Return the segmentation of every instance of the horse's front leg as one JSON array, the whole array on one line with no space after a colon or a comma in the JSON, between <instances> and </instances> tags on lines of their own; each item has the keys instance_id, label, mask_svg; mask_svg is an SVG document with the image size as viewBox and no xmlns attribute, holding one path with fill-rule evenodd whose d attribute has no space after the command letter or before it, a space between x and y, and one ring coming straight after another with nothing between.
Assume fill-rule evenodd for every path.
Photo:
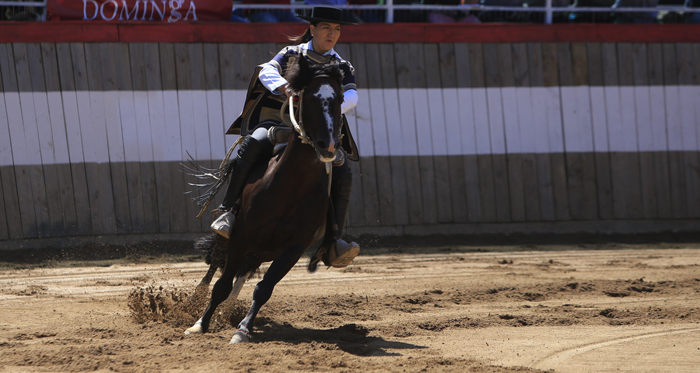
<instances>
[{"instance_id":1,"label":"horse's front leg","mask_svg":"<svg viewBox=\"0 0 700 373\"><path fill-rule=\"evenodd\" d=\"M253 295L253 302L245 318L238 324L238 329L234 334L231 340L230 344L246 342L250 342L250 333L253 327L254 320L261 307L270 299L275 286L291 269L296 264L306 248L304 247L292 247L286 251L279 257L273 261L261 281L256 286Z\"/></svg>"}]
</instances>

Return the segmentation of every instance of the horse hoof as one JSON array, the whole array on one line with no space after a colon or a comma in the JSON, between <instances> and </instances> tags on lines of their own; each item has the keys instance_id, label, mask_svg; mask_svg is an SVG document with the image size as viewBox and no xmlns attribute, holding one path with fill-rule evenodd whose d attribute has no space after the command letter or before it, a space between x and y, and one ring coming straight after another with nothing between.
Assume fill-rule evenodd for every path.
<instances>
[{"instance_id":1,"label":"horse hoof","mask_svg":"<svg viewBox=\"0 0 700 373\"><path fill-rule=\"evenodd\" d=\"M250 335L244 331L242 330L237 330L234 334L229 344L246 343L250 342Z\"/></svg>"},{"instance_id":2,"label":"horse hoof","mask_svg":"<svg viewBox=\"0 0 700 373\"><path fill-rule=\"evenodd\" d=\"M186 335L195 334L202 334L206 331L202 328L202 320L198 320L194 325L186 330L184 334Z\"/></svg>"},{"instance_id":3,"label":"horse hoof","mask_svg":"<svg viewBox=\"0 0 700 373\"><path fill-rule=\"evenodd\" d=\"M187 329L184 334L186 335L195 334L200 334L205 333L200 325L194 325L194 326Z\"/></svg>"}]
</instances>

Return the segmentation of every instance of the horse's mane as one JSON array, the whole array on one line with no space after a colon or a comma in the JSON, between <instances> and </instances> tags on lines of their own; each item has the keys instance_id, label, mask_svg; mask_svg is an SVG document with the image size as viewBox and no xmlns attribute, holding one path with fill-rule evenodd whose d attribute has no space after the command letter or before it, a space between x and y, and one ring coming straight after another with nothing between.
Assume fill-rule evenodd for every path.
<instances>
[{"instance_id":1,"label":"horse's mane","mask_svg":"<svg viewBox=\"0 0 700 373\"><path fill-rule=\"evenodd\" d=\"M293 93L297 93L304 89L311 81L315 76L322 75L327 75L332 79L336 80L341 87L344 74L337 63L321 64L310 61L303 57L300 57L297 62L289 66L284 77L289 83L289 88Z\"/></svg>"}]
</instances>

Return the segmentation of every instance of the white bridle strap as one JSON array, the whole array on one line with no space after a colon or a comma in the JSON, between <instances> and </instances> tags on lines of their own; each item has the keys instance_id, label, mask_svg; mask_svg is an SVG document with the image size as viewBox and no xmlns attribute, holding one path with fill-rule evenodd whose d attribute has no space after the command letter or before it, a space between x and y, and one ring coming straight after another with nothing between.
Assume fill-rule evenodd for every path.
<instances>
[{"instance_id":1,"label":"white bridle strap","mask_svg":"<svg viewBox=\"0 0 700 373\"><path fill-rule=\"evenodd\" d=\"M308 136L306 134L304 128L300 126L295 117L293 101L293 96L290 96L287 104L289 107L289 113L293 128L301 135L299 136L303 143L310 144L312 143ZM303 96L300 95L300 121L301 119L301 102Z\"/></svg>"}]
</instances>

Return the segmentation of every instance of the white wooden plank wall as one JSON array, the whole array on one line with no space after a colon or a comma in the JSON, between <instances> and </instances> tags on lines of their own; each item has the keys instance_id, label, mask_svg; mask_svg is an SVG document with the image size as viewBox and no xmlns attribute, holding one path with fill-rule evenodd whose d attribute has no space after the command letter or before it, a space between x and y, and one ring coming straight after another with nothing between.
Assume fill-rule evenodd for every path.
<instances>
[{"instance_id":1,"label":"white wooden plank wall","mask_svg":"<svg viewBox=\"0 0 700 373\"><path fill-rule=\"evenodd\" d=\"M177 91L179 116L180 141L176 143L181 145L181 149L180 160L185 160L188 158L188 154L197 159L198 159L196 131L195 120L200 120L203 118L194 118L193 101L194 96L193 91L183 90Z\"/></svg>"},{"instance_id":2,"label":"white wooden plank wall","mask_svg":"<svg viewBox=\"0 0 700 373\"><path fill-rule=\"evenodd\" d=\"M448 146L447 137L455 135L447 132L448 126L446 122L446 113L442 89L434 88L427 88L426 92L428 99L428 108L430 120L429 126L426 126L426 130L429 130L431 135L432 155L448 155Z\"/></svg>"},{"instance_id":3,"label":"white wooden plank wall","mask_svg":"<svg viewBox=\"0 0 700 373\"><path fill-rule=\"evenodd\" d=\"M165 156L164 161L180 161L184 160L182 156L180 133L180 115L178 109L178 93L175 91L163 91L163 99L165 123L165 131L166 147L164 152Z\"/></svg>"},{"instance_id":4,"label":"white wooden plank wall","mask_svg":"<svg viewBox=\"0 0 700 373\"><path fill-rule=\"evenodd\" d=\"M503 133L505 140L506 153L511 154L518 154L523 152L520 125L520 120L524 118L519 114L519 109L529 104L526 100L520 101L517 92L520 90L526 92L528 88L504 87L500 89L501 94L503 125ZM493 131L497 138L500 137L495 130Z\"/></svg>"},{"instance_id":5,"label":"white wooden plank wall","mask_svg":"<svg viewBox=\"0 0 700 373\"><path fill-rule=\"evenodd\" d=\"M153 151L153 143L149 109L148 92L142 91L135 91L130 98L129 92L125 92L121 93L128 98L124 102L128 104L130 99L133 100L136 126L136 132L138 144L138 152L140 161L145 162L151 162L154 160ZM158 121L152 125L159 125Z\"/></svg>"},{"instance_id":6,"label":"white wooden plank wall","mask_svg":"<svg viewBox=\"0 0 700 373\"><path fill-rule=\"evenodd\" d=\"M6 94L4 92L0 92L0 165L13 165L13 155L8 118L8 113L5 98Z\"/></svg>"},{"instance_id":7,"label":"white wooden plank wall","mask_svg":"<svg viewBox=\"0 0 700 373\"><path fill-rule=\"evenodd\" d=\"M206 91L192 91L192 110L193 118L189 123L196 145L195 144L196 152L195 159L211 159L211 151L212 147L210 141L209 128L210 130L208 107ZM219 157L224 153L220 153Z\"/></svg>"},{"instance_id":8,"label":"white wooden plank wall","mask_svg":"<svg viewBox=\"0 0 700 373\"><path fill-rule=\"evenodd\" d=\"M690 86L680 86L679 89L681 112L681 117L680 130L682 138L681 150L689 151L698 150L698 140L697 136L698 128L698 123L695 117L696 107L700 103L696 101L697 97L694 93L696 87Z\"/></svg>"},{"instance_id":9,"label":"white wooden plank wall","mask_svg":"<svg viewBox=\"0 0 700 373\"><path fill-rule=\"evenodd\" d=\"M504 115L503 100L501 92L502 88L486 88L487 93L488 121L491 149L491 154L505 154L506 150L504 120ZM508 108L509 111L512 108Z\"/></svg>"},{"instance_id":10,"label":"white wooden plank wall","mask_svg":"<svg viewBox=\"0 0 700 373\"><path fill-rule=\"evenodd\" d=\"M434 89L361 89L359 106L348 113L348 119L363 157L588 152L699 151L700 145L700 86L579 87L468 88L448 89L444 92ZM7 134L0 141L0 165L43 165L73 163L142 162L166 162L186 160L188 151L197 160L219 160L236 138L222 135L241 110L245 91L240 90L204 91L168 91L42 92L1 93L0 131Z\"/></svg>"},{"instance_id":11,"label":"white wooden plank wall","mask_svg":"<svg viewBox=\"0 0 700 373\"><path fill-rule=\"evenodd\" d=\"M547 121L548 129L547 133L548 137L549 152L556 153L560 153L564 151L562 115L562 109L559 101L559 93L560 89L557 86L552 88L546 88L544 92L545 93L544 102L546 103Z\"/></svg>"},{"instance_id":12,"label":"white wooden plank wall","mask_svg":"<svg viewBox=\"0 0 700 373\"><path fill-rule=\"evenodd\" d=\"M24 131L25 143L25 150L28 162L33 165L41 165L41 146L38 132L37 113L37 107L39 108L40 120L42 120L42 126L49 123L48 120L46 97L45 95L37 97L34 92L19 92L22 120L22 129L17 128L18 131Z\"/></svg>"},{"instance_id":13,"label":"white wooden plank wall","mask_svg":"<svg viewBox=\"0 0 700 373\"><path fill-rule=\"evenodd\" d=\"M542 115L544 111L539 109L540 118L535 117L532 99L532 90L528 87L524 87L515 89L518 120L518 128L520 140L520 151L523 153L538 153L538 148L537 137L541 135L541 129L546 127Z\"/></svg>"},{"instance_id":14,"label":"white wooden plank wall","mask_svg":"<svg viewBox=\"0 0 700 373\"><path fill-rule=\"evenodd\" d=\"M223 119L222 92L214 90L208 90L206 93L206 107L208 119L207 123L200 123L199 126L204 126L208 124L210 149L209 150L209 158L215 160L222 157L222 154L225 154L226 150L223 133L227 130Z\"/></svg>"},{"instance_id":15,"label":"white wooden plank wall","mask_svg":"<svg viewBox=\"0 0 700 373\"><path fill-rule=\"evenodd\" d=\"M63 113L65 120L65 130L67 142L69 157L70 162L75 164L84 163L84 156L82 142L82 135L80 114L78 102L77 92L67 91L61 93L61 97L63 104Z\"/></svg>"},{"instance_id":16,"label":"white wooden plank wall","mask_svg":"<svg viewBox=\"0 0 700 373\"><path fill-rule=\"evenodd\" d=\"M622 118L620 126L616 126L617 132L613 135L611 132L611 143L615 145L615 148L622 152L635 152L639 150L637 139L637 128L636 124L637 120L637 113L635 105L635 87L624 86L620 88L620 110Z\"/></svg>"},{"instance_id":17,"label":"white wooden plank wall","mask_svg":"<svg viewBox=\"0 0 700 373\"><path fill-rule=\"evenodd\" d=\"M700 105L697 103L700 103L700 87L695 86L697 87L693 87L692 98L693 96L693 106L695 110L695 121L696 137L699 150L700 148Z\"/></svg>"},{"instance_id":18,"label":"white wooden plank wall","mask_svg":"<svg viewBox=\"0 0 700 373\"><path fill-rule=\"evenodd\" d=\"M593 141L593 133L590 98L589 94L588 87L561 87L563 101L563 91L570 89L573 91L571 98L577 105L570 121L573 125L571 129L567 131L566 127L564 128L565 136L565 150L568 152L589 152L594 150ZM570 149L568 143L572 145Z\"/></svg>"},{"instance_id":19,"label":"white wooden plank wall","mask_svg":"<svg viewBox=\"0 0 700 373\"><path fill-rule=\"evenodd\" d=\"M134 111L133 100L125 104L130 115L122 121L120 110L120 91L107 91L101 92L102 100L102 106L96 99L97 110L93 110L95 128L101 137L106 132L107 140L107 146L110 162L114 163L126 161L126 152L133 154L138 158L138 139L136 133L136 125L134 115ZM99 151L104 150L101 147Z\"/></svg>"},{"instance_id":20,"label":"white wooden plank wall","mask_svg":"<svg viewBox=\"0 0 700 373\"><path fill-rule=\"evenodd\" d=\"M399 111L398 115L394 116L397 120L390 121L397 124L392 126L396 131L392 133L392 137L395 137L401 141L396 147L396 151L391 155L404 156L418 154L418 137L416 125L416 116L414 115L413 94L412 89L401 88L397 89L398 95L398 99ZM360 127L358 122L358 127L355 135L365 129ZM357 105L362 105L364 101L360 100Z\"/></svg>"},{"instance_id":21,"label":"white wooden plank wall","mask_svg":"<svg viewBox=\"0 0 700 373\"><path fill-rule=\"evenodd\" d=\"M664 86L666 108L667 144L669 151L683 151L683 143L681 129L681 114L680 99L678 90L679 86Z\"/></svg>"},{"instance_id":22,"label":"white wooden plank wall","mask_svg":"<svg viewBox=\"0 0 700 373\"><path fill-rule=\"evenodd\" d=\"M53 155L52 133L50 113L49 114L48 98L46 92L32 92L36 116L37 123L43 123L49 125L43 125L41 131L35 126L39 143L40 153L42 163L52 163L55 161Z\"/></svg>"},{"instance_id":23,"label":"white wooden plank wall","mask_svg":"<svg viewBox=\"0 0 700 373\"><path fill-rule=\"evenodd\" d=\"M400 156L405 154L400 134L403 129L400 121L395 119L399 111L399 98L398 91L392 89L390 90L383 90L384 112L386 130L386 134L388 146L388 151L390 156ZM407 132L412 132L407 127ZM354 131L353 135L358 132Z\"/></svg>"},{"instance_id":24,"label":"white wooden plank wall","mask_svg":"<svg viewBox=\"0 0 700 373\"><path fill-rule=\"evenodd\" d=\"M370 110L370 117L372 121L371 128L366 129L373 134L371 140L373 144L374 152L374 156L386 156L390 155L389 138L389 134L387 128L387 124L386 107L384 97L383 90L379 89L370 89L360 92L367 95L368 100L366 101ZM370 141L370 138L362 138L365 140Z\"/></svg>"},{"instance_id":25,"label":"white wooden plank wall","mask_svg":"<svg viewBox=\"0 0 700 373\"><path fill-rule=\"evenodd\" d=\"M166 160L166 150L168 147L165 114L163 95L163 91L148 91L146 97L148 108L148 115L151 133L152 149L152 154L153 160Z\"/></svg>"},{"instance_id":26,"label":"white wooden plank wall","mask_svg":"<svg viewBox=\"0 0 700 373\"><path fill-rule=\"evenodd\" d=\"M462 145L462 121L460 117L460 108L459 95L456 88L447 88L438 93L442 94L443 100L444 121L445 129L446 154L451 156L463 154ZM468 106L472 106L470 102Z\"/></svg>"},{"instance_id":27,"label":"white wooden plank wall","mask_svg":"<svg viewBox=\"0 0 700 373\"><path fill-rule=\"evenodd\" d=\"M36 164L36 157L33 157L39 149L30 149L25 137L24 122L24 118L25 112L30 112L27 108L29 103L25 102L25 108L22 110L21 99L22 96L31 96L26 94L21 95L13 92L9 92L5 94L7 107L12 108L7 112L10 132L10 139L12 143L13 157L15 160L16 164L27 165ZM33 115L27 118L27 126L37 125L31 122ZM28 97L25 101L28 101Z\"/></svg>"},{"instance_id":28,"label":"white wooden plank wall","mask_svg":"<svg viewBox=\"0 0 700 373\"><path fill-rule=\"evenodd\" d=\"M456 107L458 110L459 121L454 124L459 127L460 154L477 154L477 145L476 126L477 120L475 114L473 98L475 94L473 89L461 88L457 88L457 93L455 96L457 99ZM456 137L456 134L450 135Z\"/></svg>"},{"instance_id":29,"label":"white wooden plank wall","mask_svg":"<svg viewBox=\"0 0 700 373\"><path fill-rule=\"evenodd\" d=\"M533 87L529 89L530 98L532 106L531 115L531 124L530 131L532 132L531 139L526 142L532 146L531 150L525 150L534 153L548 153L550 150L549 141L550 132L549 128L547 107L549 103L547 100L547 88L541 87Z\"/></svg>"},{"instance_id":30,"label":"white wooden plank wall","mask_svg":"<svg viewBox=\"0 0 700 373\"><path fill-rule=\"evenodd\" d=\"M609 152L609 147L607 129L606 100L604 87L590 87L589 91L591 108L593 147L595 152Z\"/></svg>"},{"instance_id":31,"label":"white wooden plank wall","mask_svg":"<svg viewBox=\"0 0 700 373\"><path fill-rule=\"evenodd\" d=\"M67 129L65 119L65 110L63 109L62 96L60 92L48 92L47 96L49 107L51 129L49 138L46 140L50 142L50 148L52 152L51 156L54 163L61 164L69 163L70 161L68 144L66 134ZM45 163L49 163L48 159Z\"/></svg>"},{"instance_id":32,"label":"white wooden plank wall","mask_svg":"<svg viewBox=\"0 0 700 373\"><path fill-rule=\"evenodd\" d=\"M353 134L355 136L359 153L365 157L371 157L375 155L374 150L373 133L371 125L371 111L367 90L358 90L359 99L362 104L358 105L354 110L356 119L357 132Z\"/></svg>"},{"instance_id":33,"label":"white wooden plank wall","mask_svg":"<svg viewBox=\"0 0 700 373\"><path fill-rule=\"evenodd\" d=\"M492 154L491 148L492 149L490 137L489 124L490 111L487 102L487 90L484 88L479 88L475 89L465 89L472 92L475 133L476 147L476 154Z\"/></svg>"},{"instance_id":34,"label":"white wooden plank wall","mask_svg":"<svg viewBox=\"0 0 700 373\"><path fill-rule=\"evenodd\" d=\"M429 105L427 90L425 89L420 88L416 89L412 89L413 93L413 104L416 123L416 128L418 149L418 153L414 155L425 156L429 156L433 155L433 147ZM438 100L434 99L434 104L439 104Z\"/></svg>"},{"instance_id":35,"label":"white wooden plank wall","mask_svg":"<svg viewBox=\"0 0 700 373\"><path fill-rule=\"evenodd\" d=\"M635 87L634 90L636 118L637 134L637 143L639 149L653 149L652 129L653 129L652 115L651 108L650 87Z\"/></svg>"}]
</instances>

